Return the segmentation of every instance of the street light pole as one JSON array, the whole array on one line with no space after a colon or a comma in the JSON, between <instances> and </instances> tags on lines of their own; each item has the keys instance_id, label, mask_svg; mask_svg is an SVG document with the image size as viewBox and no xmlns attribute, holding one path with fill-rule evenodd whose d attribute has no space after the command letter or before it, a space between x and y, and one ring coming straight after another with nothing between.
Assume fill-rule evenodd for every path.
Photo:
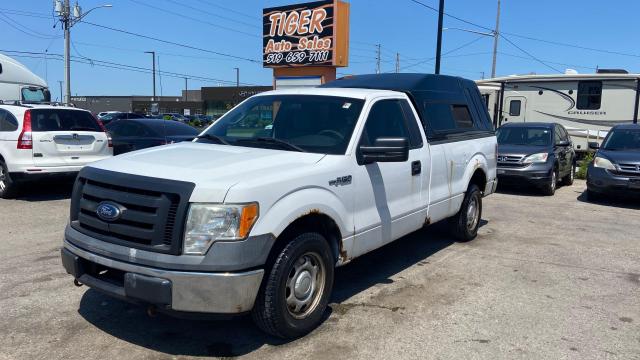
<instances>
[{"instance_id":1,"label":"street light pole","mask_svg":"<svg viewBox=\"0 0 640 360\"><path fill-rule=\"evenodd\" d=\"M64 0L63 4L60 0L55 0L54 5L55 9L54 10L57 14L61 23L62 23L64 31L64 38L65 42L64 47L64 58L65 92L64 101L65 105L69 105L71 96L71 78L70 74L71 70L70 63L70 29L85 17L92 11L99 8L109 8L113 5L104 5L93 8L83 14L81 7L76 3L73 10L74 10L72 15L71 12L70 0Z\"/></svg>"},{"instance_id":2,"label":"street light pole","mask_svg":"<svg viewBox=\"0 0 640 360\"><path fill-rule=\"evenodd\" d=\"M437 44L435 64L435 74L440 74L441 62L442 37L443 26L444 6L444 0L440 0L439 5L438 25L437 36Z\"/></svg>"},{"instance_id":3,"label":"street light pole","mask_svg":"<svg viewBox=\"0 0 640 360\"><path fill-rule=\"evenodd\" d=\"M152 63L153 61L152 68L152 74L153 90L153 94L152 101L156 101L156 68L155 51L145 51L145 53L153 55L152 56Z\"/></svg>"},{"instance_id":4,"label":"street light pole","mask_svg":"<svg viewBox=\"0 0 640 360\"><path fill-rule=\"evenodd\" d=\"M240 69L237 67L233 69L237 70L236 71L236 87L239 88L240 86Z\"/></svg>"}]
</instances>

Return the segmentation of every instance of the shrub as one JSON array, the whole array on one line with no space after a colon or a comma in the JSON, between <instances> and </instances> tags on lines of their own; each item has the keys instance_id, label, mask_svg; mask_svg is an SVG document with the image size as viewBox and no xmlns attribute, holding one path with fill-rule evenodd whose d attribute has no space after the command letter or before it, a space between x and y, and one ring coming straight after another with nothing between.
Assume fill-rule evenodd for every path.
<instances>
[{"instance_id":1,"label":"shrub","mask_svg":"<svg viewBox=\"0 0 640 360\"><path fill-rule=\"evenodd\" d=\"M587 171L589 164L593 161L594 155L593 153L588 153L579 163L579 168L577 173L576 174L576 178L580 179L585 180L587 176Z\"/></svg>"}]
</instances>

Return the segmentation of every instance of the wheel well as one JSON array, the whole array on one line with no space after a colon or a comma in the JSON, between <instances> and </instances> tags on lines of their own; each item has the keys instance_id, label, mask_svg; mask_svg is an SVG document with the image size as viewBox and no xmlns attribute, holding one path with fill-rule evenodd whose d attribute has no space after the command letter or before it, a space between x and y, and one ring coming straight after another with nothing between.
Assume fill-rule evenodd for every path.
<instances>
[{"instance_id":1,"label":"wheel well","mask_svg":"<svg viewBox=\"0 0 640 360\"><path fill-rule=\"evenodd\" d=\"M315 232L321 234L329 243L336 261L339 259L342 249L341 234L340 230L334 220L330 217L324 214L318 212L314 212L303 216L297 219L287 226L283 232L278 237L270 252L268 262L274 261L283 248L298 235L307 232Z\"/></svg>"},{"instance_id":2,"label":"wheel well","mask_svg":"<svg viewBox=\"0 0 640 360\"><path fill-rule=\"evenodd\" d=\"M486 176L483 170L479 169L477 169L474 173L472 177L471 176L470 184L474 184L479 187L480 191L484 192L486 187L487 181Z\"/></svg>"}]
</instances>

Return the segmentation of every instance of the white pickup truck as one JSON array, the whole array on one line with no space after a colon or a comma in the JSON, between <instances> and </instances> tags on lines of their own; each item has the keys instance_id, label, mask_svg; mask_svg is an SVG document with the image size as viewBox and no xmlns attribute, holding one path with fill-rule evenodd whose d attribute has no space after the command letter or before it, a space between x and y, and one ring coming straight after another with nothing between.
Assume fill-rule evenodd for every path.
<instances>
[{"instance_id":1,"label":"white pickup truck","mask_svg":"<svg viewBox=\"0 0 640 360\"><path fill-rule=\"evenodd\" d=\"M454 237L465 242L476 237L482 213L482 197L492 193L496 186L496 137L475 83L456 77L411 74L389 75L367 75L338 80L318 88L273 91L250 97L204 131L193 143L183 143L134 152L85 167L76 180L62 252L63 265L78 286L84 284L123 299L149 305L152 311L229 314L251 313L258 326L270 334L288 338L304 335L319 324L331 296L335 268L435 221L449 219Z\"/></svg>"}]
</instances>

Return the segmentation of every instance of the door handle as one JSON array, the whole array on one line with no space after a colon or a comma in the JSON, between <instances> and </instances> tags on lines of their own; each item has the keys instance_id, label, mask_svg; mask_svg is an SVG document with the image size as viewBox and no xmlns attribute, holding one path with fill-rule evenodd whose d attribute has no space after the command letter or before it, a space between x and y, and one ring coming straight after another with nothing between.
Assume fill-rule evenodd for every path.
<instances>
[{"instance_id":1,"label":"door handle","mask_svg":"<svg viewBox=\"0 0 640 360\"><path fill-rule=\"evenodd\" d=\"M421 162L419 161L413 161L411 164L411 169L412 177L421 173Z\"/></svg>"}]
</instances>

